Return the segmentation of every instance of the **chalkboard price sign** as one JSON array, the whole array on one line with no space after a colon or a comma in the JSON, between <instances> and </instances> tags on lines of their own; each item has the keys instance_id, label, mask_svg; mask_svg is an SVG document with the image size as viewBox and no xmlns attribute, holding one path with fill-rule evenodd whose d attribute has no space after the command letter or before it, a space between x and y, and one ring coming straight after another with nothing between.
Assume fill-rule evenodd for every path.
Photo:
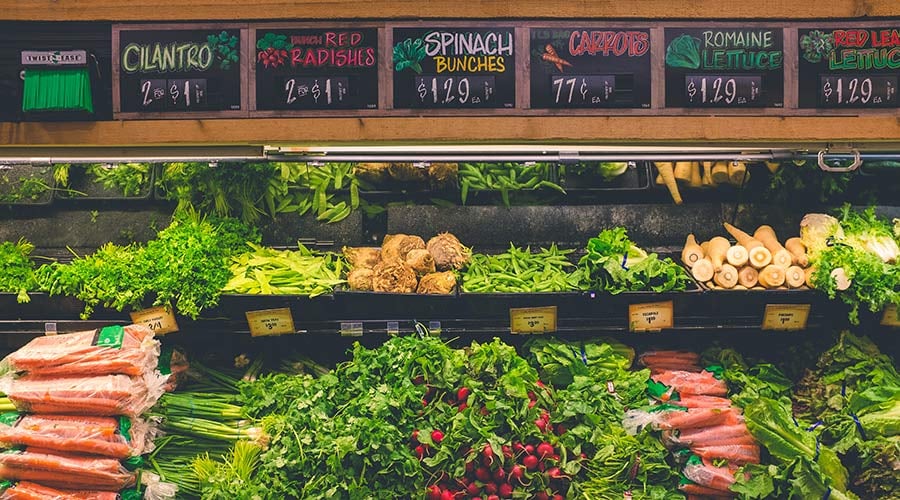
<instances>
[{"instance_id":1,"label":"chalkboard price sign","mask_svg":"<svg viewBox=\"0 0 900 500\"><path fill-rule=\"evenodd\" d=\"M240 37L240 29L174 30L157 29L149 30L123 28L119 29L119 53L118 58L120 111L128 113L220 111L241 110Z\"/></svg>"},{"instance_id":2,"label":"chalkboard price sign","mask_svg":"<svg viewBox=\"0 0 900 500\"><path fill-rule=\"evenodd\" d=\"M531 28L530 33L530 45L531 66L530 83L532 108L649 108L651 104L650 79L650 34L648 29L573 28Z\"/></svg>"},{"instance_id":3,"label":"chalkboard price sign","mask_svg":"<svg viewBox=\"0 0 900 500\"><path fill-rule=\"evenodd\" d=\"M393 53L394 78L393 95L395 108L467 109L472 108L513 108L515 104L515 48L513 28L394 28L393 33L394 42Z\"/></svg>"},{"instance_id":4,"label":"chalkboard price sign","mask_svg":"<svg viewBox=\"0 0 900 500\"><path fill-rule=\"evenodd\" d=\"M897 96L898 84L900 77L900 28L868 28L826 29L800 28L798 34L800 55L798 67L799 104L801 108L896 108L900 106Z\"/></svg>"},{"instance_id":5,"label":"chalkboard price sign","mask_svg":"<svg viewBox=\"0 0 900 500\"><path fill-rule=\"evenodd\" d=\"M301 28L275 29L257 28L256 33L256 110L299 110L376 109L378 100L377 39L377 28L343 29L311 29Z\"/></svg>"},{"instance_id":6,"label":"chalkboard price sign","mask_svg":"<svg viewBox=\"0 0 900 500\"><path fill-rule=\"evenodd\" d=\"M758 76L743 76L727 75L723 76L711 75L687 75L685 84L686 100L687 106L718 106L751 105L758 101L761 97L762 78Z\"/></svg>"},{"instance_id":7,"label":"chalkboard price sign","mask_svg":"<svg viewBox=\"0 0 900 500\"><path fill-rule=\"evenodd\" d=\"M665 28L665 76L666 106L676 108L697 107L739 108L783 107L784 77L783 30L778 28Z\"/></svg>"}]
</instances>

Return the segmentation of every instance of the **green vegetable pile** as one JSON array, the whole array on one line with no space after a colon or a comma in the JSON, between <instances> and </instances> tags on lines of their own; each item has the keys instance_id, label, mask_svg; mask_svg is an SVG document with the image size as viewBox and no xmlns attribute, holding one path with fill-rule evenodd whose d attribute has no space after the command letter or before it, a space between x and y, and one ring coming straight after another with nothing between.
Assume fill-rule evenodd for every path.
<instances>
[{"instance_id":1,"label":"green vegetable pile","mask_svg":"<svg viewBox=\"0 0 900 500\"><path fill-rule=\"evenodd\" d=\"M100 183L106 189L119 191L125 196L135 196L139 194L148 187L150 179L150 171L151 165L143 163L123 163L125 164L106 165L96 164L87 166L86 172L93 178L94 182Z\"/></svg>"},{"instance_id":2,"label":"green vegetable pile","mask_svg":"<svg viewBox=\"0 0 900 500\"><path fill-rule=\"evenodd\" d=\"M10 172L0 168L0 203L23 203L34 202L41 198L47 192L53 190L53 186L49 185L44 177L50 171L50 167L35 167L28 165L24 166L13 166ZM27 173L23 175L16 173L24 169Z\"/></svg>"},{"instance_id":3,"label":"green vegetable pile","mask_svg":"<svg viewBox=\"0 0 900 500\"><path fill-rule=\"evenodd\" d=\"M54 295L66 295L76 297L85 304L81 317L86 320L99 305L122 311L125 307L140 308L146 304L174 306L179 313L196 319L202 310L216 305L222 289L229 280L228 259L246 248L246 242L259 242L259 234L233 219L209 220L184 215L177 218L153 240L144 245L133 244L122 247L108 242L92 254L74 259L70 264L55 263L43 266L36 273L41 290Z\"/></svg>"},{"instance_id":4,"label":"green vegetable pile","mask_svg":"<svg viewBox=\"0 0 900 500\"><path fill-rule=\"evenodd\" d=\"M316 296L333 292L335 286L345 283L342 274L347 267L342 257L332 253L316 253L299 244L297 251L284 250L280 251L263 247L250 243L251 251L232 257L231 273L232 277L222 290L226 293L278 295L282 294Z\"/></svg>"},{"instance_id":5,"label":"green vegetable pile","mask_svg":"<svg viewBox=\"0 0 900 500\"><path fill-rule=\"evenodd\" d=\"M27 291L37 289L37 282L34 275L35 265L31 258L31 254L35 246L23 238L16 242L0 242L0 292L17 293L17 303L26 303L30 301Z\"/></svg>"},{"instance_id":6,"label":"green vegetable pile","mask_svg":"<svg viewBox=\"0 0 900 500\"><path fill-rule=\"evenodd\" d=\"M873 312L881 311L889 304L900 305L900 250L890 222L876 216L873 207L859 213L847 205L840 210L838 219L820 214L808 214L801 223L801 237L808 250L811 263L816 269L812 276L812 283L815 288L824 292L832 299L838 297L850 307L849 316L851 324L859 324L859 309L863 307ZM850 282L849 287L839 291L839 282L834 273L842 273Z\"/></svg>"},{"instance_id":7,"label":"green vegetable pile","mask_svg":"<svg viewBox=\"0 0 900 500\"><path fill-rule=\"evenodd\" d=\"M462 291L470 293L515 293L560 292L577 290L580 276L569 272L576 267L567 258L573 251L558 249L554 244L548 249L542 249L536 253L532 253L530 247L521 249L510 244L510 249L505 253L494 255L474 254L468 268L462 278Z\"/></svg>"},{"instance_id":8,"label":"green vegetable pile","mask_svg":"<svg viewBox=\"0 0 900 500\"><path fill-rule=\"evenodd\" d=\"M461 163L459 167L458 175L460 184L461 201L464 206L468 199L469 192L482 191L499 191L504 206L510 206L509 192L544 189L550 189L565 194L565 190L559 185L552 181L554 165L549 163L520 164L516 163Z\"/></svg>"},{"instance_id":9,"label":"green vegetable pile","mask_svg":"<svg viewBox=\"0 0 900 500\"><path fill-rule=\"evenodd\" d=\"M626 229L620 227L602 231L598 236L589 240L586 249L586 253L579 262L582 280L581 289L603 291L615 294L630 291L648 291L661 292L685 290L691 281L685 270L670 258L660 258L654 253L649 254L635 245L628 238Z\"/></svg>"}]
</instances>

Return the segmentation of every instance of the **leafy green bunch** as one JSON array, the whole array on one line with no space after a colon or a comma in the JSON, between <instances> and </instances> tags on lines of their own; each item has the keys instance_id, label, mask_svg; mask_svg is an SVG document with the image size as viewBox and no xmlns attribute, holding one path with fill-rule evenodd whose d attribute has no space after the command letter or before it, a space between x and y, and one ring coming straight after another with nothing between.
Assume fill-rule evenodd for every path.
<instances>
[{"instance_id":1,"label":"leafy green bunch","mask_svg":"<svg viewBox=\"0 0 900 500\"><path fill-rule=\"evenodd\" d=\"M684 290L691 281L685 270L670 258L661 259L654 253L648 253L629 240L625 228L619 227L602 231L598 236L587 241L586 253L579 261L582 273L582 289L605 291L616 294L628 291L649 291L660 292Z\"/></svg>"},{"instance_id":2,"label":"leafy green bunch","mask_svg":"<svg viewBox=\"0 0 900 500\"><path fill-rule=\"evenodd\" d=\"M86 172L93 178L95 182L102 184L105 189L112 190L118 190L125 196L136 196L148 186L150 178L150 171L151 165L144 163L124 163L112 165L92 164L87 167Z\"/></svg>"},{"instance_id":3,"label":"leafy green bunch","mask_svg":"<svg viewBox=\"0 0 900 500\"><path fill-rule=\"evenodd\" d=\"M0 243L0 292L6 292L17 293L17 303L26 303L31 300L27 292L37 288L37 283L34 272L35 266L31 254L35 246L23 238L16 242L7 241Z\"/></svg>"}]
</instances>

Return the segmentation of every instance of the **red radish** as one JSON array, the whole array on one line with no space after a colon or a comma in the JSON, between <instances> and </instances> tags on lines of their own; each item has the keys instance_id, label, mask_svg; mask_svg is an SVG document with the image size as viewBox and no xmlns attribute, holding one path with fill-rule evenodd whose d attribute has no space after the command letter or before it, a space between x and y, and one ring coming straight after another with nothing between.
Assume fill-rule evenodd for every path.
<instances>
[{"instance_id":1,"label":"red radish","mask_svg":"<svg viewBox=\"0 0 900 500\"><path fill-rule=\"evenodd\" d=\"M412 383L415 385L421 385L425 383L425 381L424 376L420 375L418 375L412 379Z\"/></svg>"},{"instance_id":2,"label":"red radish","mask_svg":"<svg viewBox=\"0 0 900 500\"><path fill-rule=\"evenodd\" d=\"M497 469L496 469L493 474L493 479L498 482L502 482L506 478L506 474L505 470L501 467Z\"/></svg>"},{"instance_id":3,"label":"red radish","mask_svg":"<svg viewBox=\"0 0 900 500\"><path fill-rule=\"evenodd\" d=\"M459 405L458 412L462 412L466 410L468 407L469 406L465 403L462 403Z\"/></svg>"},{"instance_id":4,"label":"red radish","mask_svg":"<svg viewBox=\"0 0 900 500\"><path fill-rule=\"evenodd\" d=\"M490 494L487 498L487 500L500 500L500 497L495 494L491 495Z\"/></svg>"},{"instance_id":5,"label":"red radish","mask_svg":"<svg viewBox=\"0 0 900 500\"><path fill-rule=\"evenodd\" d=\"M534 421L535 424L539 429L542 433L545 433L547 429L547 424L544 420L539 418Z\"/></svg>"},{"instance_id":6,"label":"red radish","mask_svg":"<svg viewBox=\"0 0 900 500\"><path fill-rule=\"evenodd\" d=\"M510 470L509 476L510 480L515 479L521 483L524 476L524 469L519 465L513 465Z\"/></svg>"},{"instance_id":7,"label":"red radish","mask_svg":"<svg viewBox=\"0 0 900 500\"><path fill-rule=\"evenodd\" d=\"M525 446L525 450L529 455L534 453L535 449L534 446L529 444Z\"/></svg>"},{"instance_id":8,"label":"red radish","mask_svg":"<svg viewBox=\"0 0 900 500\"><path fill-rule=\"evenodd\" d=\"M452 500L454 499L454 495L452 492L448 490L444 490L441 495L440 500Z\"/></svg>"},{"instance_id":9,"label":"red radish","mask_svg":"<svg viewBox=\"0 0 900 500\"><path fill-rule=\"evenodd\" d=\"M431 437L432 441L436 444L438 444L443 440L444 436L444 434L439 430L433 430L431 433Z\"/></svg>"},{"instance_id":10,"label":"red radish","mask_svg":"<svg viewBox=\"0 0 900 500\"><path fill-rule=\"evenodd\" d=\"M567 432L567 428L562 424L559 424L557 427L557 434L561 436L565 434Z\"/></svg>"},{"instance_id":11,"label":"red radish","mask_svg":"<svg viewBox=\"0 0 900 500\"><path fill-rule=\"evenodd\" d=\"M515 452L520 453L524 452L526 449L524 445L520 442L517 442L513 444L513 448Z\"/></svg>"},{"instance_id":12,"label":"red radish","mask_svg":"<svg viewBox=\"0 0 900 500\"><path fill-rule=\"evenodd\" d=\"M555 494L553 498L553 500L565 500L565 498L563 495L559 494Z\"/></svg>"},{"instance_id":13,"label":"red radish","mask_svg":"<svg viewBox=\"0 0 900 500\"><path fill-rule=\"evenodd\" d=\"M489 469L485 467L479 467L475 472L476 477L479 481L483 482L487 482L491 480L491 474Z\"/></svg>"},{"instance_id":14,"label":"red radish","mask_svg":"<svg viewBox=\"0 0 900 500\"><path fill-rule=\"evenodd\" d=\"M411 439L414 444L418 444L419 442L418 437L419 431L417 430L415 430L412 432Z\"/></svg>"},{"instance_id":15,"label":"red radish","mask_svg":"<svg viewBox=\"0 0 900 500\"><path fill-rule=\"evenodd\" d=\"M477 496L481 493L481 489L477 484L473 482L468 485L466 490L469 495L473 496Z\"/></svg>"},{"instance_id":16,"label":"red radish","mask_svg":"<svg viewBox=\"0 0 900 500\"><path fill-rule=\"evenodd\" d=\"M422 401L422 406L425 407L428 405L428 401L424 399Z\"/></svg>"},{"instance_id":17,"label":"red radish","mask_svg":"<svg viewBox=\"0 0 900 500\"><path fill-rule=\"evenodd\" d=\"M495 495L498 491L498 487L495 483L491 482L489 482L485 484L484 488L485 492L489 494L490 495Z\"/></svg>"},{"instance_id":18,"label":"red radish","mask_svg":"<svg viewBox=\"0 0 900 500\"><path fill-rule=\"evenodd\" d=\"M428 496L429 500L440 500L441 496L442 493L440 488L436 485L432 485L432 486L428 488Z\"/></svg>"},{"instance_id":19,"label":"red radish","mask_svg":"<svg viewBox=\"0 0 900 500\"><path fill-rule=\"evenodd\" d=\"M545 385L541 380L536 381L536 383L537 386L542 388L546 386Z\"/></svg>"},{"instance_id":20,"label":"red radish","mask_svg":"<svg viewBox=\"0 0 900 500\"><path fill-rule=\"evenodd\" d=\"M530 400L528 404L528 408L531 409L536 405L536 401L534 400Z\"/></svg>"},{"instance_id":21,"label":"red radish","mask_svg":"<svg viewBox=\"0 0 900 500\"><path fill-rule=\"evenodd\" d=\"M528 394L528 396L531 401L535 401L537 399L536 395L533 391L529 391Z\"/></svg>"},{"instance_id":22,"label":"red radish","mask_svg":"<svg viewBox=\"0 0 900 500\"><path fill-rule=\"evenodd\" d=\"M550 413L547 411L545 409L542 413L540 418L549 423L550 419Z\"/></svg>"},{"instance_id":23,"label":"red radish","mask_svg":"<svg viewBox=\"0 0 900 500\"><path fill-rule=\"evenodd\" d=\"M539 460L536 456L532 455L527 455L523 460L523 464L529 471L533 471L538 468L539 464Z\"/></svg>"},{"instance_id":24,"label":"red radish","mask_svg":"<svg viewBox=\"0 0 900 500\"><path fill-rule=\"evenodd\" d=\"M415 451L416 455L420 460L424 457L425 451L425 450L424 446L420 444L420 445L416 446Z\"/></svg>"},{"instance_id":25,"label":"red radish","mask_svg":"<svg viewBox=\"0 0 900 500\"><path fill-rule=\"evenodd\" d=\"M461 402L467 401L470 391L467 387L462 387L458 389L457 394L457 400Z\"/></svg>"},{"instance_id":26,"label":"red radish","mask_svg":"<svg viewBox=\"0 0 900 500\"><path fill-rule=\"evenodd\" d=\"M484 406L483 405L479 411L482 416L487 416L489 413L486 407Z\"/></svg>"},{"instance_id":27,"label":"red radish","mask_svg":"<svg viewBox=\"0 0 900 500\"><path fill-rule=\"evenodd\" d=\"M550 500L550 496L544 491L539 491L541 492L537 492L534 496L535 500Z\"/></svg>"},{"instance_id":28,"label":"red radish","mask_svg":"<svg viewBox=\"0 0 900 500\"><path fill-rule=\"evenodd\" d=\"M473 461L468 461L470 462L466 462L465 467L467 473L470 473L474 471L476 467L476 463Z\"/></svg>"},{"instance_id":29,"label":"red radish","mask_svg":"<svg viewBox=\"0 0 900 500\"><path fill-rule=\"evenodd\" d=\"M561 470L557 467L552 467L548 469L547 469L546 473L549 478L552 479L558 479L562 477L564 477Z\"/></svg>"},{"instance_id":30,"label":"red radish","mask_svg":"<svg viewBox=\"0 0 900 500\"><path fill-rule=\"evenodd\" d=\"M544 462L540 462L538 466L538 470L541 472L544 472L546 467L545 463Z\"/></svg>"},{"instance_id":31,"label":"red radish","mask_svg":"<svg viewBox=\"0 0 900 500\"><path fill-rule=\"evenodd\" d=\"M485 464L489 466L493 464L493 458L494 454L490 444L486 444L483 449L482 453Z\"/></svg>"},{"instance_id":32,"label":"red radish","mask_svg":"<svg viewBox=\"0 0 900 500\"><path fill-rule=\"evenodd\" d=\"M538 445L537 449L537 453L540 458L544 459L547 457L553 456L555 452L553 446L545 442Z\"/></svg>"},{"instance_id":33,"label":"red radish","mask_svg":"<svg viewBox=\"0 0 900 500\"><path fill-rule=\"evenodd\" d=\"M506 483L501 484L498 490L498 493L501 498L508 498L512 497L513 493L513 488L510 484Z\"/></svg>"},{"instance_id":34,"label":"red radish","mask_svg":"<svg viewBox=\"0 0 900 500\"><path fill-rule=\"evenodd\" d=\"M513 454L512 448L508 445L503 445L502 447L502 451L505 458L512 458Z\"/></svg>"}]
</instances>

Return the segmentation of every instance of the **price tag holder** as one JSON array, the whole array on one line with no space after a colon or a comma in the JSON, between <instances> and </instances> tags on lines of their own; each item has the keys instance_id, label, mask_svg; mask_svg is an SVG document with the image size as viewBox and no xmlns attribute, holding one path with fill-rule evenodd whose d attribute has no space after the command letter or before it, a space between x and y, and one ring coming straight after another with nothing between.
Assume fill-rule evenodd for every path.
<instances>
[{"instance_id":1,"label":"price tag holder","mask_svg":"<svg viewBox=\"0 0 900 500\"><path fill-rule=\"evenodd\" d=\"M672 328L674 325L674 311L673 300L660 302L637 304L629 304L629 330L633 332L649 332L660 331L666 328Z\"/></svg>"},{"instance_id":2,"label":"price tag holder","mask_svg":"<svg viewBox=\"0 0 900 500\"><path fill-rule=\"evenodd\" d=\"M296 333L294 323L291 312L289 308L279 308L274 309L251 311L245 313L249 325L251 336L255 337L262 336L273 336Z\"/></svg>"},{"instance_id":3,"label":"price tag holder","mask_svg":"<svg viewBox=\"0 0 900 500\"><path fill-rule=\"evenodd\" d=\"M557 329L557 306L547 306L545 307L521 308L511 308L509 312L510 314L510 332L513 334L539 334L555 332Z\"/></svg>"},{"instance_id":4,"label":"price tag holder","mask_svg":"<svg viewBox=\"0 0 900 500\"><path fill-rule=\"evenodd\" d=\"M57 322L45 322L44 327L46 337L47 336L54 336L58 334L57 326Z\"/></svg>"},{"instance_id":5,"label":"price tag holder","mask_svg":"<svg viewBox=\"0 0 900 500\"><path fill-rule=\"evenodd\" d=\"M131 318L133 323L143 325L153 330L155 334L162 335L179 331L173 310L163 306L159 306L130 313Z\"/></svg>"},{"instance_id":6,"label":"price tag holder","mask_svg":"<svg viewBox=\"0 0 900 500\"><path fill-rule=\"evenodd\" d=\"M363 336L363 326L362 322L340 322L340 335L344 337L359 337Z\"/></svg>"},{"instance_id":7,"label":"price tag holder","mask_svg":"<svg viewBox=\"0 0 900 500\"><path fill-rule=\"evenodd\" d=\"M399 326L399 322L393 321L388 321L386 327L386 331L388 335L396 336L400 334Z\"/></svg>"},{"instance_id":8,"label":"price tag holder","mask_svg":"<svg viewBox=\"0 0 900 500\"><path fill-rule=\"evenodd\" d=\"M881 321L881 325L885 326L894 327L900 327L900 309L895 305L892 304L885 308L884 314Z\"/></svg>"},{"instance_id":9,"label":"price tag holder","mask_svg":"<svg viewBox=\"0 0 900 500\"><path fill-rule=\"evenodd\" d=\"M808 304L767 304L765 310L762 328L764 330L781 330L786 331L803 330L806 328L811 306Z\"/></svg>"}]
</instances>

